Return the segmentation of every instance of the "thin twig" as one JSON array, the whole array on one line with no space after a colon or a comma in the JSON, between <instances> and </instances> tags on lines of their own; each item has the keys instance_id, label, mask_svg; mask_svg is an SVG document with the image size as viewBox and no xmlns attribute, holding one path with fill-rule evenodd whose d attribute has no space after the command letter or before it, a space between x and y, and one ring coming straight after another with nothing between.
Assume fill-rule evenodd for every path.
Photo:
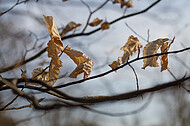
<instances>
[{"instance_id":1,"label":"thin twig","mask_svg":"<svg viewBox=\"0 0 190 126\"><path fill-rule=\"evenodd\" d=\"M28 2L30 0L25 0L20 2L20 0L17 0L17 1L12 7L5 11L1 13L0 12L0 16L1 16L10 11L15 7L20 4Z\"/></svg>"}]
</instances>

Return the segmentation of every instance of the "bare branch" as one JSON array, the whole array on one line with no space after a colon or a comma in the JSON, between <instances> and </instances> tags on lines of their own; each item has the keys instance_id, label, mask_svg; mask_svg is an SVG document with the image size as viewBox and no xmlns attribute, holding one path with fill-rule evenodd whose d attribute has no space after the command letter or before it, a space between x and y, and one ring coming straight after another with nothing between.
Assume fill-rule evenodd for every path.
<instances>
[{"instance_id":1,"label":"bare branch","mask_svg":"<svg viewBox=\"0 0 190 126\"><path fill-rule=\"evenodd\" d=\"M18 0L17 1L12 7L5 11L0 13L0 17L1 16L12 10L13 8L20 4L28 2L30 0L26 0L22 1Z\"/></svg>"}]
</instances>

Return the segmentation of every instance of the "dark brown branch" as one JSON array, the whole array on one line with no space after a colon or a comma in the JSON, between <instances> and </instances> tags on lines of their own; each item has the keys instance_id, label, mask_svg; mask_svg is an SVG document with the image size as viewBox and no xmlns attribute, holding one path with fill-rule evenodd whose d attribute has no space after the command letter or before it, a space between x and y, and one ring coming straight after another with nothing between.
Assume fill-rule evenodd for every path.
<instances>
[{"instance_id":1,"label":"dark brown branch","mask_svg":"<svg viewBox=\"0 0 190 126\"><path fill-rule=\"evenodd\" d=\"M6 72L19 67L37 58L43 54L45 51L46 53L46 48L40 51L40 52L35 55L24 61L19 62L11 66L4 68L0 68L0 73Z\"/></svg>"},{"instance_id":2,"label":"dark brown branch","mask_svg":"<svg viewBox=\"0 0 190 126\"><path fill-rule=\"evenodd\" d=\"M189 77L183 78L176 81L174 81L158 85L150 88L144 89L142 89L138 91L134 91L125 93L112 96L106 97L96 97L87 99L74 97L68 95L48 85L47 85L43 82L41 82L37 80L30 80L33 82L40 82L41 84L42 85L50 90L51 90L57 93L58 94L63 96L68 100L84 103L94 103L107 102L112 101L125 100L134 98L138 97L147 93L158 91L164 89L181 85L183 81L189 81L190 79L190 75ZM36 101L34 97L27 95L24 93L19 93L19 95L28 99L32 101L34 105L35 108L40 109L52 109L56 107L54 106L50 106L45 108L41 106L40 107L37 101ZM19 90L15 90L17 93L18 91ZM14 87L13 89L14 91Z\"/></svg>"}]
</instances>

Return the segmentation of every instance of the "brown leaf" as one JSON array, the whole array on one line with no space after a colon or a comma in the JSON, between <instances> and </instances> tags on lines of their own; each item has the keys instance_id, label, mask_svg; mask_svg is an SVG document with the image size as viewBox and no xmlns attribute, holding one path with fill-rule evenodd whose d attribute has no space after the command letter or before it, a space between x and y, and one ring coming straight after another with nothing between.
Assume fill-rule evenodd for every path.
<instances>
[{"instance_id":1,"label":"brown leaf","mask_svg":"<svg viewBox=\"0 0 190 126\"><path fill-rule=\"evenodd\" d=\"M90 74L93 68L93 61L89 58L88 57L88 61L82 64L79 64L76 68L69 76L71 78L77 78L78 75L84 72L84 77L82 78L86 79Z\"/></svg>"},{"instance_id":2,"label":"brown leaf","mask_svg":"<svg viewBox=\"0 0 190 126\"><path fill-rule=\"evenodd\" d=\"M142 48L142 46L137 37L135 37L133 35L129 36L127 43L120 49L124 51L124 53L122 57L122 64L126 63L128 60L130 55L131 57L135 52L141 48Z\"/></svg>"},{"instance_id":3,"label":"brown leaf","mask_svg":"<svg viewBox=\"0 0 190 126\"><path fill-rule=\"evenodd\" d=\"M60 38L59 33L55 24L54 25L53 17L52 16L48 16L42 15L44 16L44 20L45 22L51 37L58 38Z\"/></svg>"},{"instance_id":4,"label":"brown leaf","mask_svg":"<svg viewBox=\"0 0 190 126\"><path fill-rule=\"evenodd\" d=\"M168 55L166 54L164 55L162 55L161 58L161 72L164 70L169 69L168 62ZM161 49L161 53L168 52L169 48L168 42L164 43L162 43Z\"/></svg>"},{"instance_id":5,"label":"brown leaf","mask_svg":"<svg viewBox=\"0 0 190 126\"><path fill-rule=\"evenodd\" d=\"M107 22L105 22L101 24L101 29L104 30L105 30L110 28L110 24Z\"/></svg>"},{"instance_id":6,"label":"brown leaf","mask_svg":"<svg viewBox=\"0 0 190 126\"><path fill-rule=\"evenodd\" d=\"M70 24L69 22L63 30L61 34L61 37L65 37L63 36L70 31L72 31L72 30L77 28L77 27L81 26L81 24L77 24L74 22L70 22Z\"/></svg>"},{"instance_id":7,"label":"brown leaf","mask_svg":"<svg viewBox=\"0 0 190 126\"><path fill-rule=\"evenodd\" d=\"M127 8L131 8L134 7L133 0L128 0L125 5L126 5Z\"/></svg>"},{"instance_id":8,"label":"brown leaf","mask_svg":"<svg viewBox=\"0 0 190 126\"><path fill-rule=\"evenodd\" d=\"M62 65L61 61L60 61L58 56L54 56L51 61L50 63L49 70L49 78L48 76L49 80L47 83L52 86L56 81L60 73L60 69L62 66Z\"/></svg>"},{"instance_id":9,"label":"brown leaf","mask_svg":"<svg viewBox=\"0 0 190 126\"><path fill-rule=\"evenodd\" d=\"M121 59L122 61L122 57L118 57L118 60L117 61L113 61L112 64L108 65L113 69L118 68L121 64L122 63ZM115 72L117 71L116 69Z\"/></svg>"},{"instance_id":10,"label":"brown leaf","mask_svg":"<svg viewBox=\"0 0 190 126\"><path fill-rule=\"evenodd\" d=\"M157 52L157 51L162 44L163 43L169 40L168 38L163 38L165 39L158 39L149 43L144 47L143 52L143 57L156 54ZM144 64L142 68L143 69L144 69L148 66L153 67L158 67L159 65L158 60L158 56L156 56L152 57L143 59Z\"/></svg>"},{"instance_id":11,"label":"brown leaf","mask_svg":"<svg viewBox=\"0 0 190 126\"><path fill-rule=\"evenodd\" d=\"M40 67L33 70L31 74L31 77L32 79L40 80L45 82L48 81L49 79L48 79L48 74L47 74L49 72L45 71L43 72L44 69ZM41 85L36 83L30 83L34 85ZM43 73L42 72L43 72Z\"/></svg>"},{"instance_id":12,"label":"brown leaf","mask_svg":"<svg viewBox=\"0 0 190 126\"><path fill-rule=\"evenodd\" d=\"M47 16L47 18L44 14L43 17L44 15L44 20L49 31L51 38L51 39L48 43L48 49L47 47L48 57L52 57L56 55L57 56L60 52L61 51L63 50L63 44L59 35L59 33L55 24L54 25L53 17L51 16Z\"/></svg>"},{"instance_id":13,"label":"brown leaf","mask_svg":"<svg viewBox=\"0 0 190 126\"><path fill-rule=\"evenodd\" d=\"M113 3L113 4L118 3L120 3L124 1L125 0L114 0Z\"/></svg>"},{"instance_id":14,"label":"brown leaf","mask_svg":"<svg viewBox=\"0 0 190 126\"><path fill-rule=\"evenodd\" d=\"M22 71L21 76L21 78L26 78L27 77L26 74L26 70L24 71Z\"/></svg>"},{"instance_id":15,"label":"brown leaf","mask_svg":"<svg viewBox=\"0 0 190 126\"><path fill-rule=\"evenodd\" d=\"M65 53L76 63L74 64L80 65L78 64L82 64L88 60L88 56L87 56L83 53L79 51L73 49L68 46L66 48L65 46L64 53Z\"/></svg>"},{"instance_id":16,"label":"brown leaf","mask_svg":"<svg viewBox=\"0 0 190 126\"><path fill-rule=\"evenodd\" d=\"M125 5L127 8L131 8L134 7L133 0L128 0L127 2L124 0L114 0L113 3L113 4L118 3L122 4L120 5L122 9Z\"/></svg>"},{"instance_id":17,"label":"brown leaf","mask_svg":"<svg viewBox=\"0 0 190 126\"><path fill-rule=\"evenodd\" d=\"M100 19L97 18L93 20L94 21L88 24L93 27L96 26L97 26L104 20Z\"/></svg>"}]
</instances>

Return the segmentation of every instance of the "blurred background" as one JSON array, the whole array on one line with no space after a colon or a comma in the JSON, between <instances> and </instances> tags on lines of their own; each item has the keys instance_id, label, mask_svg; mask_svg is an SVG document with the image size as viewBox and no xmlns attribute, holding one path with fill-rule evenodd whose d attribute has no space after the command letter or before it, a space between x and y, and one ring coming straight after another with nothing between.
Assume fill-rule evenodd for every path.
<instances>
[{"instance_id":1,"label":"blurred background","mask_svg":"<svg viewBox=\"0 0 190 126\"><path fill-rule=\"evenodd\" d=\"M176 87L150 94L144 96L136 99L130 100L119 101L111 103L105 103L93 106L94 109L113 113L130 113L123 116L110 116L92 112L79 108L63 108L55 110L43 111L36 110L30 107L19 109L8 110L0 112L0 126L61 126L189 126L190 108L190 100L189 93L182 88ZM159 38L168 38L172 39L175 35L175 40L170 49L170 51L181 49L190 46L190 26L189 8L190 4L188 0L162 0L147 12L124 19L112 24L108 30L100 30L88 36L80 36L68 38L63 40L64 48L68 45L73 48L81 51L91 58L94 62L94 67L90 76L96 75L102 73L111 69L108 65L112 63L118 56L122 56L123 52L119 49L127 42L129 36L133 35L139 39L143 47L148 43L145 40L153 41ZM50 39L49 33L43 20L43 15L53 16L54 21L60 32L69 22L73 21L82 25L64 36L80 33L85 26L90 13L87 4L92 11L103 4L106 0L69 0L64 2L61 0L25 0L27 1L17 5L11 10L0 16L0 69L11 65L15 63L29 58L44 49ZM136 80L132 69L128 66L103 77L88 81L81 84L61 89L64 92L74 96L82 96L113 95L136 90ZM140 89L148 88L153 86L181 78L185 75L189 75L190 71L190 51L173 55L169 55L169 62L170 72L166 71L160 72L160 67L153 68L148 66L145 70L141 69L143 61L138 61L131 64L137 73L139 85ZM111 0L99 10L91 16L90 23L97 17L105 21L110 22L122 16L141 11L149 6L157 0L133 0L134 8L121 8L119 4L113 4ZM47 51L38 58L16 69L6 72L0 74L7 78L21 78L21 69L27 71L27 77L30 77L33 69L39 67L46 68L51 60L47 56ZM70 73L74 70L76 66L73 62L67 55L63 54L60 58L63 64L60 75L64 77L57 80L56 85L74 81L83 77L83 75L79 75L76 80L68 77ZM0 103L2 107L12 100L16 96L10 90L0 91ZM0 0L0 13L6 11L17 3L23 1L11 0ZM22 106L30 103L22 98L18 98L9 108ZM25 89L24 91L33 94L38 98L53 98L53 96ZM85 32L89 32L99 27L92 27L88 26ZM134 54L130 59L136 58L137 54ZM142 57L142 49L140 55Z\"/></svg>"}]
</instances>

